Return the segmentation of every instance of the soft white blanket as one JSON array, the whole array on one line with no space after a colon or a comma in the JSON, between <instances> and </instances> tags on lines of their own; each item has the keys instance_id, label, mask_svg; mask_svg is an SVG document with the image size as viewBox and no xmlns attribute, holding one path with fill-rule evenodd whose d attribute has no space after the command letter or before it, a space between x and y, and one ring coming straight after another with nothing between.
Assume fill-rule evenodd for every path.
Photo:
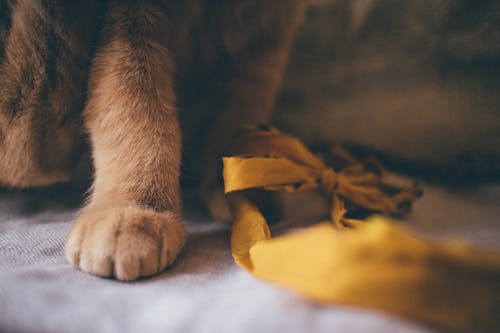
<instances>
[{"instance_id":1,"label":"soft white blanket","mask_svg":"<svg viewBox=\"0 0 500 333\"><path fill-rule=\"evenodd\" d=\"M321 306L309 303L295 295L255 279L233 263L229 250L229 230L224 226L211 222L192 209L187 208L186 219L191 236L183 255L176 265L159 276L133 283L123 283L91 276L72 268L66 261L63 254L63 244L78 207L66 188L19 192L4 190L0 191L0 332L240 332L436 332L437 330L406 321L377 311L341 306ZM415 204L414 211L403 223L428 236L463 238L482 246L491 248L500 245L500 226L497 222L500 215L500 185L485 185L471 188L449 188L425 186L425 196ZM314 196L294 195L289 199L287 224L298 225L313 221L318 218L315 209L323 204Z\"/></svg>"}]
</instances>

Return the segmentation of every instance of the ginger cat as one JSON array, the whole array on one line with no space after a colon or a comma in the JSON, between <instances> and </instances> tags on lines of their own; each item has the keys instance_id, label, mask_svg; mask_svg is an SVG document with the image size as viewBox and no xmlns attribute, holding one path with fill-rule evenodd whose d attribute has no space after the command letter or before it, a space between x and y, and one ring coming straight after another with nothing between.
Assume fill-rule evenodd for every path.
<instances>
[{"instance_id":1,"label":"ginger cat","mask_svg":"<svg viewBox=\"0 0 500 333\"><path fill-rule=\"evenodd\" d=\"M95 173L91 196L83 209L67 239L66 256L72 264L89 273L121 280L132 280L157 273L175 260L184 245L186 234L182 223L179 190L181 155L184 155L185 173L198 182L209 192L214 186L218 160L234 130L242 125L265 122L272 110L294 34L302 18L305 6L305 0L174 0L152 1L82 1L0 0L0 185L12 187L39 186L68 180L88 137L91 146ZM181 140L185 149L181 154Z\"/></svg>"}]
</instances>

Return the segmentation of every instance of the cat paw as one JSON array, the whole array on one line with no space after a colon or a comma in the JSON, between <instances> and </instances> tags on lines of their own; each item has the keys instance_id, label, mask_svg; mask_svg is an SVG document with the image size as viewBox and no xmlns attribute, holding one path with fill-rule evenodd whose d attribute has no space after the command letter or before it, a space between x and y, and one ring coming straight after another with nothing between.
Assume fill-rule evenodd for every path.
<instances>
[{"instance_id":1,"label":"cat paw","mask_svg":"<svg viewBox=\"0 0 500 333\"><path fill-rule=\"evenodd\" d=\"M162 270L176 259L184 244L186 236L183 224L176 214L168 212L161 213L134 206L89 207L78 218L68 237L66 244L66 257L71 264L90 274L106 277L112 277L124 281L130 281L142 277L154 275Z\"/></svg>"},{"instance_id":2,"label":"cat paw","mask_svg":"<svg viewBox=\"0 0 500 333\"><path fill-rule=\"evenodd\" d=\"M216 187L214 190L207 194L203 193L203 202L208 210L210 214L215 221L220 221L227 222L231 221L231 214L227 200L226 196L222 187Z\"/></svg>"},{"instance_id":3,"label":"cat paw","mask_svg":"<svg viewBox=\"0 0 500 333\"><path fill-rule=\"evenodd\" d=\"M273 223L281 220L283 216L283 198L281 193L273 191L267 191L259 189L253 189L251 190L246 190L245 192L248 198L254 203L255 203L268 222ZM230 222L232 218L228 202L226 196L222 187L216 187L213 191L203 197L204 203L208 210L214 220L219 221Z\"/></svg>"}]
</instances>

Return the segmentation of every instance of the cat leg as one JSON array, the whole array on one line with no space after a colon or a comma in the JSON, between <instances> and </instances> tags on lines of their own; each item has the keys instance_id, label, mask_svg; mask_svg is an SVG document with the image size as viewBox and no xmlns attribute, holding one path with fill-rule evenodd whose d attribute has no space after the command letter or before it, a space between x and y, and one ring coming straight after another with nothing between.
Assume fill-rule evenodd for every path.
<instances>
[{"instance_id":1,"label":"cat leg","mask_svg":"<svg viewBox=\"0 0 500 333\"><path fill-rule=\"evenodd\" d=\"M69 180L84 146L81 134L81 112L84 102L84 95L91 51L104 7L100 2L76 2L70 5L63 1L0 1L0 185L14 187L41 186Z\"/></svg>"},{"instance_id":2,"label":"cat leg","mask_svg":"<svg viewBox=\"0 0 500 333\"><path fill-rule=\"evenodd\" d=\"M203 156L203 164L205 168L202 178L202 197L214 217L221 219L228 219L228 211L220 184L221 180L221 157L227 153L232 138L237 130L243 126L255 126L267 123L274 106L274 102L280 86L295 32L302 19L304 7L302 3L298 2L294 7L281 10L279 6L272 7L277 10L276 15L270 15L272 22L261 23L264 28L248 38L248 43L240 49L232 50L232 58L228 65L222 68L213 85L219 88L214 97L216 114L208 131L207 140L208 146ZM272 193L264 193L260 192L256 195L261 198L261 207L279 207L279 197ZM268 218L279 218L280 211L268 211ZM229 32L226 40L234 38ZM285 16L278 19L273 19L281 15ZM225 44L234 44L232 41Z\"/></svg>"},{"instance_id":3,"label":"cat leg","mask_svg":"<svg viewBox=\"0 0 500 333\"><path fill-rule=\"evenodd\" d=\"M181 219L181 207L179 195L180 131L175 106L175 97L172 83L173 65L166 43L169 34L167 18L161 9L143 0L131 5L111 3L100 46L95 58L90 76L88 101L84 113L86 126L90 135L95 169L95 177L91 199L78 218L69 235L66 246L66 256L72 264L89 273L121 280L132 280L157 273L175 260L185 241L185 232Z\"/></svg>"}]
</instances>

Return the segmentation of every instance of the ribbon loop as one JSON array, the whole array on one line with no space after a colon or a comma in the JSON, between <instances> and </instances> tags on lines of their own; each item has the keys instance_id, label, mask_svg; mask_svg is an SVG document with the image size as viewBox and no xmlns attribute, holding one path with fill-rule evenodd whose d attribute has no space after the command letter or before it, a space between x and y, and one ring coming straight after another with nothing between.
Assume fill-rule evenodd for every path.
<instances>
[{"instance_id":1,"label":"ribbon loop","mask_svg":"<svg viewBox=\"0 0 500 333\"><path fill-rule=\"evenodd\" d=\"M329 168L325 168L321 170L321 172L320 185L323 191L330 197L335 191L338 185L337 178L337 174L333 169Z\"/></svg>"},{"instance_id":2,"label":"ribbon loop","mask_svg":"<svg viewBox=\"0 0 500 333\"><path fill-rule=\"evenodd\" d=\"M231 239L231 250L236 263L258 277L295 291L312 300L324 303L340 303L380 309L431 324L453 329L500 332L500 301L500 253L490 253L455 243L430 243L411 236L401 227L380 218L367 222L346 217L347 209L360 208L366 211L390 214L408 212L401 208L421 196L416 185L406 188L389 183L380 167L375 170L366 163L361 163L344 151L337 149L332 151L332 157L345 162L343 167L336 171L326 166L296 139L272 129L266 131L248 128L235 140L237 156L224 157L224 184L233 219ZM322 189L330 201L330 223L325 223L283 236L273 238L264 217L256 205L241 191L255 188L290 191ZM348 229L352 232L341 232Z\"/></svg>"}]
</instances>

